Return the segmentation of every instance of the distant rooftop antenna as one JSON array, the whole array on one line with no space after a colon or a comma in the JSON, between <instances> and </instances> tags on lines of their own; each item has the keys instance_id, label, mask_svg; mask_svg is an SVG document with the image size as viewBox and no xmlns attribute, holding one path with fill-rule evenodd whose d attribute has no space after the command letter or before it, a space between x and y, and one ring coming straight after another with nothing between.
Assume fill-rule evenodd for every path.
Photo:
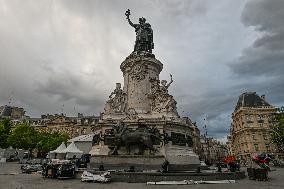
<instances>
[{"instance_id":1,"label":"distant rooftop antenna","mask_svg":"<svg viewBox=\"0 0 284 189\"><path fill-rule=\"evenodd\" d=\"M64 104L62 104L61 111L62 115L64 115Z\"/></svg>"},{"instance_id":2,"label":"distant rooftop antenna","mask_svg":"<svg viewBox=\"0 0 284 189\"><path fill-rule=\"evenodd\" d=\"M11 90L9 97L9 102L8 100L9 107L11 105L12 101L13 90L12 92Z\"/></svg>"}]
</instances>

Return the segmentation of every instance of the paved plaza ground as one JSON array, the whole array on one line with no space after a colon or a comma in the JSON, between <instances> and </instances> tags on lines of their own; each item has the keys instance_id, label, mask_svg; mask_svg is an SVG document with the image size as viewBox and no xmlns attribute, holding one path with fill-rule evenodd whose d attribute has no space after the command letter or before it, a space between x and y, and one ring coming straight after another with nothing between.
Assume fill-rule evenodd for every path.
<instances>
[{"instance_id":1,"label":"paved plaza ground","mask_svg":"<svg viewBox=\"0 0 284 189\"><path fill-rule=\"evenodd\" d=\"M204 189L202 188L219 189L227 188L232 189L247 189L245 188L253 189L284 188L284 168L277 168L276 171L269 172L269 181L266 182L252 181L247 178L242 180L237 180L237 183L233 184L215 184L207 185L209 184L197 185L180 185L176 186L172 185L162 186L152 185L152 186L141 183L110 183L106 184L90 183L82 183L79 179L65 180L47 179L43 178L38 174L20 174L20 165L16 163L0 163L0 189L95 189L128 189L132 188L139 189L157 189L161 188L165 189L170 188L177 188Z\"/></svg>"}]
</instances>

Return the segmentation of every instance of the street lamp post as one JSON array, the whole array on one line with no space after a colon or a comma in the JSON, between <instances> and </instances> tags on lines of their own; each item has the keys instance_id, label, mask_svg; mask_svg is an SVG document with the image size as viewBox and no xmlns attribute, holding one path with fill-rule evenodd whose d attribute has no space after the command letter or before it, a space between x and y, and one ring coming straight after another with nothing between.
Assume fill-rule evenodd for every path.
<instances>
[{"instance_id":1,"label":"street lamp post","mask_svg":"<svg viewBox=\"0 0 284 189\"><path fill-rule=\"evenodd\" d=\"M207 155L207 159L206 157L207 161L209 161L211 164L210 155L210 150L209 141L207 135L208 137L207 128L207 116L205 116L204 121L204 125L205 135L204 133L205 138L205 142L207 145L207 150L208 154Z\"/></svg>"}]
</instances>

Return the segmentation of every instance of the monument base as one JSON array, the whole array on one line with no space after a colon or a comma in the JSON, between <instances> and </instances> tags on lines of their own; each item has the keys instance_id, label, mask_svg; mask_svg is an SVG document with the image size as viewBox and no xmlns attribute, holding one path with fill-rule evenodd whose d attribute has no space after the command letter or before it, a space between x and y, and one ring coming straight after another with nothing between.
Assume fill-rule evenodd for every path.
<instances>
[{"instance_id":1,"label":"monument base","mask_svg":"<svg viewBox=\"0 0 284 189\"><path fill-rule=\"evenodd\" d=\"M185 147L176 146L166 145L165 148L165 152L167 161L169 162L168 169L170 171L181 171L196 170L199 166L200 168L200 163L198 155L193 152L191 148Z\"/></svg>"},{"instance_id":2,"label":"monument base","mask_svg":"<svg viewBox=\"0 0 284 189\"><path fill-rule=\"evenodd\" d=\"M204 181L208 181L229 180L240 180L246 178L245 172L244 171L238 172L224 172L220 173L216 172L203 172L199 173L191 172L174 172L170 173L152 172L112 172L114 171L110 172L111 181L114 182L140 183L152 182L169 181L181 181L185 180ZM89 171L97 175L104 173L105 172L99 171ZM76 175L76 178L81 179L81 176L82 172L78 172Z\"/></svg>"},{"instance_id":3,"label":"monument base","mask_svg":"<svg viewBox=\"0 0 284 189\"><path fill-rule=\"evenodd\" d=\"M134 167L135 171L152 170L160 170L162 169L162 165L165 161L165 160L164 156L151 156L131 155L93 155L90 160L90 163L91 167L96 169L100 167L101 166L103 166L105 170L128 170L131 168L129 167Z\"/></svg>"},{"instance_id":4,"label":"monument base","mask_svg":"<svg viewBox=\"0 0 284 189\"><path fill-rule=\"evenodd\" d=\"M158 156L151 156L131 155L94 155L91 157L90 164L91 168L98 169L103 166L105 170L128 170L132 167L134 167L135 171L140 171L159 170L163 170L162 166L166 162L166 158L162 155ZM182 157L178 156L174 156L168 163L167 168L168 171L196 171L200 164L198 160L193 156L186 156Z\"/></svg>"},{"instance_id":5,"label":"monument base","mask_svg":"<svg viewBox=\"0 0 284 189\"><path fill-rule=\"evenodd\" d=\"M199 180L207 181L228 180L237 180L244 179L246 176L244 171L240 172L224 173L218 173L214 172L210 173L199 173L189 172L173 173L147 172L115 172L111 172L110 177L111 175L111 180L114 182L118 182L139 183L153 182L168 181L177 181L190 180L201 181Z\"/></svg>"},{"instance_id":6,"label":"monument base","mask_svg":"<svg viewBox=\"0 0 284 189\"><path fill-rule=\"evenodd\" d=\"M100 141L95 144L90 152L92 156L91 163L92 168L99 168L102 164L105 170L112 169L118 170L121 169L127 170L132 166L139 170L161 170L163 165L167 160L168 164L167 171L186 171L195 170L201 165L197 154L193 152L191 145L191 135L192 131L190 126L183 122L182 118L177 118L173 120L158 119L144 119L140 118L139 120L123 120L131 134L139 129L139 124L143 123L148 128L155 128L163 138L152 146L157 150L154 152L147 149L143 150L143 155L137 155L139 151L139 145L130 145L130 155L127 155L127 151L125 146L120 146L117 152L119 155L110 155L113 147L108 146L109 141L115 141L115 135L108 134L114 131L113 126L120 120L101 120L94 129L94 133L101 133L101 135L96 138L100 138L104 137L104 140Z\"/></svg>"}]
</instances>

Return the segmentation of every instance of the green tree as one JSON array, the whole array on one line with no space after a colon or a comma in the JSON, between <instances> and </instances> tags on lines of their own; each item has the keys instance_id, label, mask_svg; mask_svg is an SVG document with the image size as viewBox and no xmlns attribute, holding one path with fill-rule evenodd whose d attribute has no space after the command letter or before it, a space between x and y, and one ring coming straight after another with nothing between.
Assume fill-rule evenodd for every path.
<instances>
[{"instance_id":1,"label":"green tree","mask_svg":"<svg viewBox=\"0 0 284 189\"><path fill-rule=\"evenodd\" d=\"M45 156L48 152L57 148L62 142L66 142L69 138L67 134L58 133L58 132L54 133L50 133L46 132L38 131L32 126L28 123L26 122L22 122L24 123L18 123L15 127L15 128L11 133L10 129L4 129L4 128L3 124L0 124L0 132L3 130L3 133L9 133L2 138L6 138L6 143L10 145L15 148L18 148L32 151L33 149L37 149L39 153L39 156ZM9 125L5 127L10 128L9 127ZM6 121L5 123L7 125Z\"/></svg>"},{"instance_id":2,"label":"green tree","mask_svg":"<svg viewBox=\"0 0 284 189\"><path fill-rule=\"evenodd\" d=\"M273 122L271 129L271 133L272 137L271 138L273 143L276 144L277 147L280 152L284 152L284 107L283 107L279 109L278 109L277 113L275 113L272 119L272 124Z\"/></svg>"},{"instance_id":3,"label":"green tree","mask_svg":"<svg viewBox=\"0 0 284 189\"><path fill-rule=\"evenodd\" d=\"M5 119L0 121L0 148L7 148L9 147L8 138L10 134L12 125L11 121L9 119Z\"/></svg>"},{"instance_id":4,"label":"green tree","mask_svg":"<svg viewBox=\"0 0 284 189\"><path fill-rule=\"evenodd\" d=\"M57 133L59 132L53 133L43 132L39 132L39 141L37 145L37 149L38 149L41 156L45 156L49 151L54 150L63 142L65 142L66 143L69 138L67 134Z\"/></svg>"},{"instance_id":5,"label":"green tree","mask_svg":"<svg viewBox=\"0 0 284 189\"><path fill-rule=\"evenodd\" d=\"M32 150L36 147L39 140L39 136L37 131L36 131L34 127L32 127L29 123L25 122L21 123L18 123L15 127L15 128L11 133L8 138L8 142L12 147L17 148L28 150Z\"/></svg>"}]
</instances>

